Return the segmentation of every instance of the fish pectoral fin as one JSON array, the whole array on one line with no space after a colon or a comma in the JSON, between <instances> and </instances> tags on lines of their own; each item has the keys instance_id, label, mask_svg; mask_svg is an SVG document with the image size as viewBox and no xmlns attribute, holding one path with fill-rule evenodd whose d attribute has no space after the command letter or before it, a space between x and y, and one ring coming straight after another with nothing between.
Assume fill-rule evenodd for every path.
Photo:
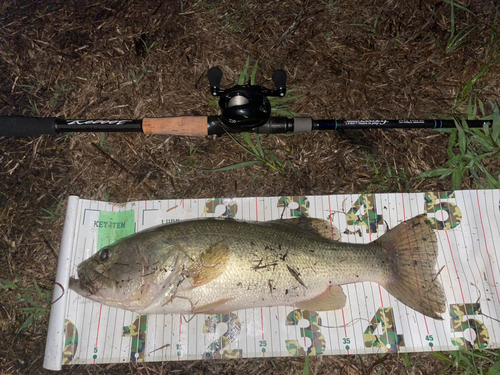
<instances>
[{"instance_id":1,"label":"fish pectoral fin","mask_svg":"<svg viewBox=\"0 0 500 375\"><path fill-rule=\"evenodd\" d=\"M223 273L229 260L230 249L228 244L222 241L213 245L202 253L185 272L186 278L190 281L191 289L204 285L217 278Z\"/></svg>"},{"instance_id":2,"label":"fish pectoral fin","mask_svg":"<svg viewBox=\"0 0 500 375\"><path fill-rule=\"evenodd\" d=\"M324 292L317 296L312 299L296 303L296 307L303 309L317 311L324 311L341 309L345 306L346 302L346 296L343 291L341 287L337 285L332 285L327 288Z\"/></svg>"},{"instance_id":3,"label":"fish pectoral fin","mask_svg":"<svg viewBox=\"0 0 500 375\"><path fill-rule=\"evenodd\" d=\"M211 314L212 313L226 313L231 311L233 310L228 310L223 308L223 305L235 299L233 298L224 298L220 300L212 303L200 306L197 306L193 308L192 312L196 314L199 313Z\"/></svg>"}]
</instances>

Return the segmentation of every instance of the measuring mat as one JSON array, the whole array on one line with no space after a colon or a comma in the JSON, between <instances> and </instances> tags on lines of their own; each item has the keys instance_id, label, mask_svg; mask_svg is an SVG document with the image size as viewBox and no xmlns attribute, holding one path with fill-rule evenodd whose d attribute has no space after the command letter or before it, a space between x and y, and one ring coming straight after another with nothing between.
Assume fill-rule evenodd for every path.
<instances>
[{"instance_id":1,"label":"measuring mat","mask_svg":"<svg viewBox=\"0 0 500 375\"><path fill-rule=\"evenodd\" d=\"M500 190L472 190L407 194L385 194L232 198L140 201L121 204L81 199L75 196L69 197L61 245L44 361L44 368L59 371L63 365L192 360L204 359L264 357L412 352L492 348L500 347L500 267ZM144 315L106 306L84 298L68 288L69 277L76 277L77 266L101 248L121 238L154 226L183 220L209 217L230 218L246 221L263 221L301 217L323 218L340 230L342 242L359 243L371 242L398 224L425 212L437 236L439 250L436 269L447 298L447 309L441 322L425 316L399 302L376 283L361 282L341 286L348 299L342 310L320 312L298 309L291 306L248 309L214 315Z\"/></svg>"}]
</instances>

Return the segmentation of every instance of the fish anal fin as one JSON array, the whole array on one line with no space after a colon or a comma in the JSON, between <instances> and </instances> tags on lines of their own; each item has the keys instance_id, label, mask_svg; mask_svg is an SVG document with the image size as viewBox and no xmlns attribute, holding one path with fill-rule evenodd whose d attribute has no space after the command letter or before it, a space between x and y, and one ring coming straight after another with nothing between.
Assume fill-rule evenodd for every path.
<instances>
[{"instance_id":1,"label":"fish anal fin","mask_svg":"<svg viewBox=\"0 0 500 375\"><path fill-rule=\"evenodd\" d=\"M190 281L190 287L195 288L204 285L217 278L223 273L227 266L229 260L230 248L225 242L218 242L206 250L201 254L199 256L184 273L185 277Z\"/></svg>"},{"instance_id":2,"label":"fish anal fin","mask_svg":"<svg viewBox=\"0 0 500 375\"><path fill-rule=\"evenodd\" d=\"M233 310L224 309L223 306L224 305L229 302L235 299L233 298L224 298L222 299L212 303L200 306L197 306L193 308L192 312L196 314L199 313L209 314L216 313L226 313L231 311Z\"/></svg>"},{"instance_id":3,"label":"fish anal fin","mask_svg":"<svg viewBox=\"0 0 500 375\"><path fill-rule=\"evenodd\" d=\"M346 296L343 291L341 287L337 285L333 285L328 287L325 291L312 299L300 302L295 304L296 307L303 309L317 311L321 311L336 310L341 309L345 306L346 302Z\"/></svg>"}]
</instances>

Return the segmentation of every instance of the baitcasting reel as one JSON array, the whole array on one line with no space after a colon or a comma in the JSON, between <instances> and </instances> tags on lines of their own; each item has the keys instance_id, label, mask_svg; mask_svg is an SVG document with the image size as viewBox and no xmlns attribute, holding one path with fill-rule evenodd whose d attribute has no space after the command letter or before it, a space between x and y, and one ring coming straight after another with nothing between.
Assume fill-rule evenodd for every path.
<instances>
[{"instance_id":1,"label":"baitcasting reel","mask_svg":"<svg viewBox=\"0 0 500 375\"><path fill-rule=\"evenodd\" d=\"M269 96L284 97L286 94L286 74L284 70L276 70L273 74L272 79L277 90L271 90L261 86L252 85L250 81L247 85L237 85L228 89L221 89L220 86L223 75L222 71L217 67L212 67L208 72L208 78L213 96L220 96L219 105L222 111L219 120L226 126L235 130L246 131L263 125L267 123L271 114L271 105L267 97Z\"/></svg>"}]
</instances>

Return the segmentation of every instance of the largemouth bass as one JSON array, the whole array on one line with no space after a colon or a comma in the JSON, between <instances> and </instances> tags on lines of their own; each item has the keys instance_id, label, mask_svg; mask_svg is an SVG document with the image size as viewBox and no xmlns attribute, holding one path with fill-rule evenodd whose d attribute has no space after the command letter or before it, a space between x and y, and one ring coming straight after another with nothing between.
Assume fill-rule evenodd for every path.
<instances>
[{"instance_id":1,"label":"largemouth bass","mask_svg":"<svg viewBox=\"0 0 500 375\"><path fill-rule=\"evenodd\" d=\"M80 264L77 271L79 280L71 278L70 287L83 296L100 303L144 314L193 313L220 313L249 308L279 306L289 306L318 311L342 309L347 300L340 285L357 282L370 281L378 283L399 301L419 312L435 319L441 319L440 313L445 312L445 296L435 268L438 250L436 236L426 222L426 215L419 215L397 226L369 244L354 244L332 241L333 228L329 221L318 219L294 219L252 223L231 220L205 219L175 223L140 232L101 249L94 255Z\"/></svg>"}]
</instances>

